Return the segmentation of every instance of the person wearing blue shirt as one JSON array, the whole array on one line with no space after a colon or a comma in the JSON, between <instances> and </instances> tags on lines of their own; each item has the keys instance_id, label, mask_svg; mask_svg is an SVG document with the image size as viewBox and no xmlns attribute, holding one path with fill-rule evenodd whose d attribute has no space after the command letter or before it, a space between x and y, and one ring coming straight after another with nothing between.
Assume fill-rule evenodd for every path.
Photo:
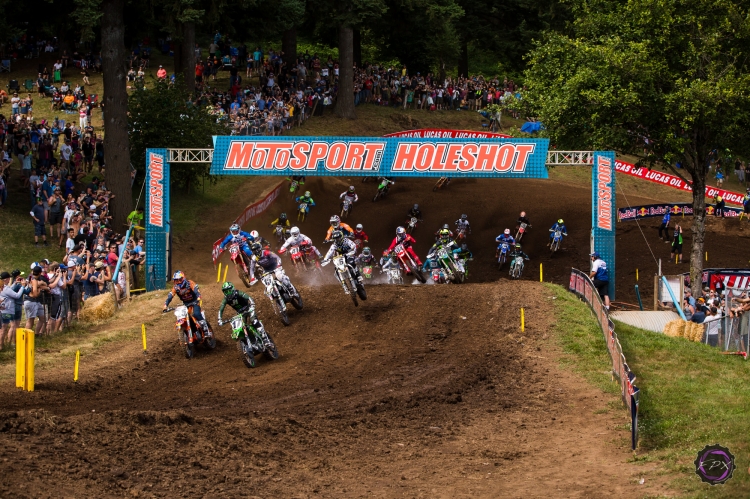
<instances>
[{"instance_id":1,"label":"person wearing blue shirt","mask_svg":"<svg viewBox=\"0 0 750 499\"><path fill-rule=\"evenodd\" d=\"M550 240L547 246L550 246L554 238L554 235L557 230L560 230L563 236L567 236L567 230L564 224L563 219L559 219L556 223L554 223L550 230Z\"/></svg>"},{"instance_id":2,"label":"person wearing blue shirt","mask_svg":"<svg viewBox=\"0 0 750 499\"><path fill-rule=\"evenodd\" d=\"M256 104L258 108L259 111L264 111L265 109L266 102L265 101L262 97L259 97L256 102Z\"/></svg>"},{"instance_id":3,"label":"person wearing blue shirt","mask_svg":"<svg viewBox=\"0 0 750 499\"><path fill-rule=\"evenodd\" d=\"M252 259L252 254L250 250L250 245L254 240L253 236L249 233L240 230L239 225L233 224L230 228L230 232L224 239L219 247L223 250L228 243L238 243L241 250L247 258L249 263Z\"/></svg>"},{"instance_id":4,"label":"person wearing blue shirt","mask_svg":"<svg viewBox=\"0 0 750 499\"><path fill-rule=\"evenodd\" d=\"M668 210L663 217L662 222L658 230L659 238L662 238L662 231L665 234L663 238L666 243L670 243L669 227L671 216L671 214Z\"/></svg>"},{"instance_id":5,"label":"person wearing blue shirt","mask_svg":"<svg viewBox=\"0 0 750 499\"><path fill-rule=\"evenodd\" d=\"M602 259L598 253L596 251L590 255L592 263L592 269L591 267L590 277L593 281L594 285L603 301L607 310L609 310L610 302L608 294L609 280L606 262Z\"/></svg>"}]
</instances>

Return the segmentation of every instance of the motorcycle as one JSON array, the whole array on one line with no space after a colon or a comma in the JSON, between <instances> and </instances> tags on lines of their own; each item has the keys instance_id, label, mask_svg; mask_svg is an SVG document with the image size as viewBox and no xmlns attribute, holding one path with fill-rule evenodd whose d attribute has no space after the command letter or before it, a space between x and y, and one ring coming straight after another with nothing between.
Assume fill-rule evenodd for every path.
<instances>
[{"instance_id":1,"label":"motorcycle","mask_svg":"<svg viewBox=\"0 0 750 499\"><path fill-rule=\"evenodd\" d=\"M414 275L420 283L425 283L426 279L416 263L413 260L411 256L406 250L402 244L398 244L394 249L394 251L401 264L404 274L413 273Z\"/></svg>"},{"instance_id":2,"label":"motorcycle","mask_svg":"<svg viewBox=\"0 0 750 499\"><path fill-rule=\"evenodd\" d=\"M279 316L284 325L288 326L290 323L287 311L286 303L291 303L295 309L300 310L303 308L303 302L301 297L298 292L290 282L292 289L288 291L287 287L276 279L275 272L264 272L261 276L260 280L265 285L265 294L271 302L275 313Z\"/></svg>"},{"instance_id":3,"label":"motorcycle","mask_svg":"<svg viewBox=\"0 0 750 499\"><path fill-rule=\"evenodd\" d=\"M340 217L342 219L346 218L350 213L351 207L351 201L347 198L345 197L342 202L342 207Z\"/></svg>"},{"instance_id":4,"label":"motorcycle","mask_svg":"<svg viewBox=\"0 0 750 499\"><path fill-rule=\"evenodd\" d=\"M456 232L456 236L455 241L460 244L461 242L465 240L467 235L466 233L466 229L464 228L458 228Z\"/></svg>"},{"instance_id":5,"label":"motorcycle","mask_svg":"<svg viewBox=\"0 0 750 499\"><path fill-rule=\"evenodd\" d=\"M406 232L411 235L416 228L420 220L415 217L411 217L406 223Z\"/></svg>"},{"instance_id":6,"label":"motorcycle","mask_svg":"<svg viewBox=\"0 0 750 499\"><path fill-rule=\"evenodd\" d=\"M550 244L550 249L551 255L558 251L563 238L562 231L558 229L554 230L550 229L550 232L554 232L553 239Z\"/></svg>"},{"instance_id":7,"label":"motorcycle","mask_svg":"<svg viewBox=\"0 0 750 499\"><path fill-rule=\"evenodd\" d=\"M298 209L298 215L297 217L299 222L304 222L306 217L309 210L309 208L308 203L303 202L299 204Z\"/></svg>"},{"instance_id":8,"label":"motorcycle","mask_svg":"<svg viewBox=\"0 0 750 499\"><path fill-rule=\"evenodd\" d=\"M447 282L445 273L442 268L435 268L431 270L431 271L433 282L436 284L443 284Z\"/></svg>"},{"instance_id":9,"label":"motorcycle","mask_svg":"<svg viewBox=\"0 0 750 499\"><path fill-rule=\"evenodd\" d=\"M277 224L274 228L274 234L277 240L277 245L280 246L284 243L289 236L289 228L281 224Z\"/></svg>"},{"instance_id":10,"label":"motorcycle","mask_svg":"<svg viewBox=\"0 0 750 499\"><path fill-rule=\"evenodd\" d=\"M211 329L210 324L206 321L208 325L208 334L204 335L192 315L193 307L183 305L175 308L171 307L163 311L165 313L173 311L176 319L176 328L179 341L184 350L186 358L191 359L194 357L197 346L204 346L212 350L216 347L216 340Z\"/></svg>"},{"instance_id":11,"label":"motorcycle","mask_svg":"<svg viewBox=\"0 0 750 499\"><path fill-rule=\"evenodd\" d=\"M360 272L364 279L367 280L372 279L373 275L373 265L371 264L367 264L369 265L364 265L360 266Z\"/></svg>"},{"instance_id":12,"label":"motorcycle","mask_svg":"<svg viewBox=\"0 0 750 499\"><path fill-rule=\"evenodd\" d=\"M514 279L520 279L523 271L524 265L524 258L521 256L516 256L511 262L510 270L509 271L509 275Z\"/></svg>"},{"instance_id":13,"label":"motorcycle","mask_svg":"<svg viewBox=\"0 0 750 499\"><path fill-rule=\"evenodd\" d=\"M509 243L503 242L498 247L497 251L498 255L498 270L502 269L503 266L507 260L509 249Z\"/></svg>"},{"instance_id":14,"label":"motorcycle","mask_svg":"<svg viewBox=\"0 0 750 499\"><path fill-rule=\"evenodd\" d=\"M520 242L527 228L532 228L530 227L532 226L522 222L519 225L515 239L518 242Z\"/></svg>"},{"instance_id":15,"label":"motorcycle","mask_svg":"<svg viewBox=\"0 0 750 499\"><path fill-rule=\"evenodd\" d=\"M297 273L301 270L307 271L310 270L310 265L312 265L312 270L316 269L320 270L316 256L312 254L312 248L308 245L304 244L299 246L297 245L290 246L288 249L290 259Z\"/></svg>"},{"instance_id":16,"label":"motorcycle","mask_svg":"<svg viewBox=\"0 0 750 499\"><path fill-rule=\"evenodd\" d=\"M390 284L403 284L403 275L400 267L392 267L385 270L389 285Z\"/></svg>"},{"instance_id":17,"label":"motorcycle","mask_svg":"<svg viewBox=\"0 0 750 499\"><path fill-rule=\"evenodd\" d=\"M354 273L348 264L347 264L345 256L338 255L332 259L334 265L336 276L342 286L345 293L351 297L355 306L358 306L357 295L363 300L367 300L367 295L362 283L359 283ZM323 265L326 265L330 262L324 262Z\"/></svg>"},{"instance_id":18,"label":"motorcycle","mask_svg":"<svg viewBox=\"0 0 750 499\"><path fill-rule=\"evenodd\" d=\"M390 184L393 184L394 182L389 180L386 178L382 177L379 182L378 187L376 194L373 199L373 203L374 202L381 198L383 198L388 194Z\"/></svg>"},{"instance_id":19,"label":"motorcycle","mask_svg":"<svg viewBox=\"0 0 750 499\"><path fill-rule=\"evenodd\" d=\"M293 198L294 196L295 198L296 191L298 190L299 186L299 182L296 180L291 180L290 188L289 190Z\"/></svg>"},{"instance_id":20,"label":"motorcycle","mask_svg":"<svg viewBox=\"0 0 750 499\"><path fill-rule=\"evenodd\" d=\"M233 243L229 246L230 258L235 265L238 276L246 287L250 288L250 280L247 257L241 250L239 243Z\"/></svg>"},{"instance_id":21,"label":"motorcycle","mask_svg":"<svg viewBox=\"0 0 750 499\"><path fill-rule=\"evenodd\" d=\"M433 192L435 192L448 185L450 182L450 178L448 177L440 177L436 183L433 188Z\"/></svg>"},{"instance_id":22,"label":"motorcycle","mask_svg":"<svg viewBox=\"0 0 750 499\"><path fill-rule=\"evenodd\" d=\"M276 360L279 356L277 348L270 335L266 331L266 335L272 346L265 347L262 335L257 329L250 324L246 324L241 314L237 314L228 321L219 322L220 326L227 323L231 323L232 331L231 336L233 340L237 341L237 347L242 356L243 363L249 368L253 368L256 366L255 359L255 355L263 354L268 360Z\"/></svg>"},{"instance_id":23,"label":"motorcycle","mask_svg":"<svg viewBox=\"0 0 750 499\"><path fill-rule=\"evenodd\" d=\"M431 257L436 256L439 263L440 263L446 274L446 279L455 283L463 283L465 278L465 270L463 265L459 260L454 260L452 256L446 248L441 246L436 249L436 254Z\"/></svg>"}]
</instances>

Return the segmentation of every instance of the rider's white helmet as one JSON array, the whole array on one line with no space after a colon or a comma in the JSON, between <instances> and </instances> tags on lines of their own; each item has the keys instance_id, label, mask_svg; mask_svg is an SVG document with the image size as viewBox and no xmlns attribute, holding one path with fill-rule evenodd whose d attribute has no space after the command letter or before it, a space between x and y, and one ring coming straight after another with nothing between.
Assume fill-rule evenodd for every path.
<instances>
[{"instance_id":1,"label":"rider's white helmet","mask_svg":"<svg viewBox=\"0 0 750 499\"><path fill-rule=\"evenodd\" d=\"M234 224L230 226L230 231L233 235L237 235L238 234L240 230L240 226L238 224Z\"/></svg>"},{"instance_id":2,"label":"rider's white helmet","mask_svg":"<svg viewBox=\"0 0 750 499\"><path fill-rule=\"evenodd\" d=\"M296 227L292 227L290 231L290 235L293 237L298 237L300 234L300 230L299 228L295 226Z\"/></svg>"},{"instance_id":3,"label":"rider's white helmet","mask_svg":"<svg viewBox=\"0 0 750 499\"><path fill-rule=\"evenodd\" d=\"M357 224L355 228L358 231L362 231L363 229L363 225L361 224Z\"/></svg>"},{"instance_id":4,"label":"rider's white helmet","mask_svg":"<svg viewBox=\"0 0 750 499\"><path fill-rule=\"evenodd\" d=\"M510 235L510 231L509 229L505 229L504 231L504 235Z\"/></svg>"},{"instance_id":5,"label":"rider's white helmet","mask_svg":"<svg viewBox=\"0 0 750 499\"><path fill-rule=\"evenodd\" d=\"M340 217L337 215L333 215L330 219L330 223L333 227L337 228L339 226L340 222Z\"/></svg>"}]
</instances>

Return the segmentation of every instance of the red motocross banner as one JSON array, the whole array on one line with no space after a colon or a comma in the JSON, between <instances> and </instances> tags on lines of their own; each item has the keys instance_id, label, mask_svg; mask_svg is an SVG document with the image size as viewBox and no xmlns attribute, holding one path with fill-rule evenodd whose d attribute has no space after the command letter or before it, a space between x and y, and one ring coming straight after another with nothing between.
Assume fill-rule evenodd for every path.
<instances>
[{"instance_id":1,"label":"red motocross banner","mask_svg":"<svg viewBox=\"0 0 750 499\"><path fill-rule=\"evenodd\" d=\"M617 171L626 174L678 189L690 192L692 189L691 185L675 175L648 169L644 167L638 167L629 163L618 160L614 163ZM713 198L718 195L722 197L726 203L738 205L742 205L744 196L743 194L725 190L710 186L706 186L706 197Z\"/></svg>"},{"instance_id":2,"label":"red motocross banner","mask_svg":"<svg viewBox=\"0 0 750 499\"><path fill-rule=\"evenodd\" d=\"M428 129L423 129L403 131L384 135L384 137L427 138L512 138L510 135L487 132L460 130L437 129L432 128Z\"/></svg>"},{"instance_id":3,"label":"red motocross banner","mask_svg":"<svg viewBox=\"0 0 750 499\"><path fill-rule=\"evenodd\" d=\"M280 194L284 184L284 182L280 182L269 194L259 201L246 207L242 214L233 222L241 227L250 219L263 213ZM215 265L223 250L219 246L228 233L213 244L212 253L213 264Z\"/></svg>"}]
</instances>

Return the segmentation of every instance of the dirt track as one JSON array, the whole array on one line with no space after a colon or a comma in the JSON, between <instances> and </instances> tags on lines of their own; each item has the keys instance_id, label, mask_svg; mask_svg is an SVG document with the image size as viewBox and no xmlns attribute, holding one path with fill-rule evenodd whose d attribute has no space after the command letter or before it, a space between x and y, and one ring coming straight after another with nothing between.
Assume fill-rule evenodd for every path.
<instances>
[{"instance_id":1,"label":"dirt track","mask_svg":"<svg viewBox=\"0 0 750 499\"><path fill-rule=\"evenodd\" d=\"M178 349L168 316L155 321L146 362L136 344L114 344L86 360L79 386L72 385L68 369L50 369L38 374L37 391L30 394L2 389L5 407L0 428L0 454L5 472L0 480L1 497L195 497L370 497L596 497L603 483L612 489L611 497L632 497L661 489L658 477L650 478L648 489L635 483L648 469L627 464L627 432L614 427L624 422L624 410L598 414L612 399L557 368L557 350L550 346L549 327L550 301L540 284L522 282L463 286L370 286L370 298L356 310L335 287L302 288L307 307L292 315L292 326L286 328L269 316L267 301L261 301L261 313L280 348L281 359L245 369L224 327L217 350L187 362ZM518 308L525 305L528 319L526 335L518 333ZM212 287L206 295L210 317L215 314L218 290Z\"/></svg>"}]
</instances>

